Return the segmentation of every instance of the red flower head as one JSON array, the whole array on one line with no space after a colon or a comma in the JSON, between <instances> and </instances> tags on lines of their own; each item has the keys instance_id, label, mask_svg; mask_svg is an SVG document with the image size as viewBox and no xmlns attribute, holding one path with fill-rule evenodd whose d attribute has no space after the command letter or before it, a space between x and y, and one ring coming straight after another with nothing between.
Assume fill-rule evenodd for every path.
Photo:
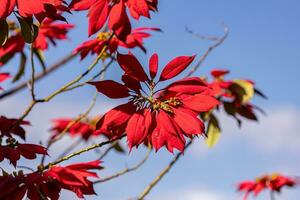
<instances>
[{"instance_id":1,"label":"red flower head","mask_svg":"<svg viewBox=\"0 0 300 200\"><path fill-rule=\"evenodd\" d=\"M63 11L68 11L68 8L64 5L64 1L62 0L3 0L1 1L0 12L0 19L4 19L10 15L15 7L17 7L19 15L26 18L29 17L33 17L31 16L36 15L38 19L42 20L46 17L48 17L54 19L58 19L65 20L62 16L57 13Z\"/></svg>"},{"instance_id":2,"label":"red flower head","mask_svg":"<svg viewBox=\"0 0 300 200\"><path fill-rule=\"evenodd\" d=\"M117 137L126 132L129 147L137 146L144 142L148 142L152 144L156 150L160 149L164 145L172 153L174 148L183 151L185 144L185 136L190 138L196 135L204 133L204 123L197 117L200 113L210 110L215 107L218 103L216 99L208 94L210 89L200 78L186 78L175 82L161 90L155 92L155 88L159 82L171 79L181 73L194 60L195 56L181 56L174 59L166 65L162 72L158 81L154 81L157 74L158 64L158 57L155 53L150 59L149 65L150 79L146 74L138 60L132 54L126 55L118 54L117 59L119 64L125 73L122 78L124 85L110 80L89 83L96 87L98 91L111 98L119 98L130 97L129 102L116 107L105 114L97 124L97 132L105 134L110 137ZM142 85L146 85L149 90L149 94L146 93Z\"/></svg>"},{"instance_id":3,"label":"red flower head","mask_svg":"<svg viewBox=\"0 0 300 200\"><path fill-rule=\"evenodd\" d=\"M14 126L17 121L17 119L13 119L7 118L3 116L0 116L0 137L6 136L8 137L12 137L12 134L17 135L23 139L24 141L25 139L25 131L22 127L21 125L29 125L31 124L27 121L22 121L19 125L15 126Z\"/></svg>"},{"instance_id":4,"label":"red flower head","mask_svg":"<svg viewBox=\"0 0 300 200\"><path fill-rule=\"evenodd\" d=\"M211 74L214 78L212 82L207 83L212 90L212 94L220 101L220 105L223 106L226 113L234 117L237 121L240 126L242 121L239 118L239 116L243 117L247 119L256 121L257 117L254 111L255 109L260 111L264 114L263 110L256 106L251 104L250 102L256 93L257 94L265 98L265 95L255 88L255 84L253 81L242 79L238 79L226 80L225 77L229 72L229 70L211 70Z\"/></svg>"},{"instance_id":5,"label":"red flower head","mask_svg":"<svg viewBox=\"0 0 300 200\"><path fill-rule=\"evenodd\" d=\"M48 171L42 172L35 172L28 174L23 174L22 172L16 173L13 175L4 174L3 176L0 176L0 199L7 200L19 200L23 199L26 195L28 199L33 200L48 199L55 200L59 199L61 189L69 190L77 194L80 199L85 197L82 195L86 195L95 194L93 187L93 183L86 178L91 177L97 177L96 173L88 171L94 169L103 169L100 165L101 161L92 161L94 162L80 163L64 167L56 166L51 167Z\"/></svg>"},{"instance_id":6,"label":"red flower head","mask_svg":"<svg viewBox=\"0 0 300 200\"><path fill-rule=\"evenodd\" d=\"M2 66L10 60L15 54L20 52L23 51L25 44L25 42L21 35L18 34L18 35L13 36L9 38L3 46L0 46L0 67Z\"/></svg>"},{"instance_id":7,"label":"red flower head","mask_svg":"<svg viewBox=\"0 0 300 200\"><path fill-rule=\"evenodd\" d=\"M114 31L121 40L125 41L127 36L131 31L131 25L126 11L126 7L128 8L132 17L138 20L142 16L150 18L150 11L157 11L157 0L73 0L70 5L70 8L77 11L84 10L90 10L88 15L89 19L89 36L95 33L101 29L104 25L108 18L108 26L110 30Z\"/></svg>"},{"instance_id":8,"label":"red flower head","mask_svg":"<svg viewBox=\"0 0 300 200\"><path fill-rule=\"evenodd\" d=\"M115 37L111 38L111 39L108 46L108 51L103 56L103 58L105 58L111 54L116 52L120 46L128 49L132 49L136 47L142 48L141 49L145 52L146 50L144 46L144 39L149 37L152 35L146 32L147 31L160 31L160 29L156 28L149 28L143 27L145 28L138 28L133 30L131 34L128 35L126 41L122 41ZM89 40L85 42L78 47L74 50L74 53L79 53L80 51L81 59L84 59L89 53L94 54L100 54L104 46L108 41L111 36L111 33L107 32L101 32L96 39Z\"/></svg>"},{"instance_id":9,"label":"red flower head","mask_svg":"<svg viewBox=\"0 0 300 200\"><path fill-rule=\"evenodd\" d=\"M71 28L72 29L74 26L75 25L69 24L56 23L54 22L55 21L48 18L46 19L45 19L40 27L38 36L37 37L34 43L34 47L37 49L43 50L47 50L48 48L48 43L50 42L54 45L56 45L56 41L54 40L63 40L67 39L67 34Z\"/></svg>"},{"instance_id":10,"label":"red flower head","mask_svg":"<svg viewBox=\"0 0 300 200\"><path fill-rule=\"evenodd\" d=\"M93 135L95 130L95 126L97 119L91 119L93 120L88 120L75 123L68 129L68 131L72 137L73 136L80 135L83 139L87 140ZM69 125L69 124L73 123L73 119L61 118L63 119L57 119L53 120L53 126L51 129L53 132L54 133L52 137L54 138L66 129Z\"/></svg>"},{"instance_id":11,"label":"red flower head","mask_svg":"<svg viewBox=\"0 0 300 200\"><path fill-rule=\"evenodd\" d=\"M0 73L0 83L3 82L9 78L10 78L10 75L7 73ZM3 90L2 86L1 88L0 86L0 91Z\"/></svg>"},{"instance_id":12,"label":"red flower head","mask_svg":"<svg viewBox=\"0 0 300 200\"><path fill-rule=\"evenodd\" d=\"M278 174L274 174L270 176L264 176L255 180L256 181L247 181L241 182L238 186L238 191L244 191L245 193L244 200L248 199L249 194L252 193L256 196L262 191L265 190L269 190L273 192L280 192L282 188L286 186L289 187L293 187L297 185L298 184L294 178L288 177Z\"/></svg>"},{"instance_id":13,"label":"red flower head","mask_svg":"<svg viewBox=\"0 0 300 200\"><path fill-rule=\"evenodd\" d=\"M77 194L78 197L83 198L83 195L87 195L96 194L93 188L93 182L92 182L87 178L90 177L98 178L97 174L93 172L88 171L88 170L97 169L103 169L100 165L101 161L94 161L85 163L81 163L65 166L67 167L54 166L49 169L44 175L45 175L52 178L58 182L59 182L60 186L64 189L70 190Z\"/></svg>"}]
</instances>

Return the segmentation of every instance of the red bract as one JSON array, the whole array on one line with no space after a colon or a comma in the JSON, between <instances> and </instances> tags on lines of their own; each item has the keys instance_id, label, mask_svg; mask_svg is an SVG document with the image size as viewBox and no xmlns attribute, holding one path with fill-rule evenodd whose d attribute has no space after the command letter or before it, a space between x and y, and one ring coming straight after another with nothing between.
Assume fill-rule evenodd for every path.
<instances>
[{"instance_id":1,"label":"red bract","mask_svg":"<svg viewBox=\"0 0 300 200\"><path fill-rule=\"evenodd\" d=\"M37 49L43 50L47 50L49 45L48 43L50 42L54 45L56 45L56 41L54 40L63 40L67 39L67 34L69 31L71 29L75 26L71 24L69 24L55 23L55 21L50 19L45 19L39 29L39 33L34 43L34 47Z\"/></svg>"},{"instance_id":2,"label":"red bract","mask_svg":"<svg viewBox=\"0 0 300 200\"><path fill-rule=\"evenodd\" d=\"M6 79L10 78L10 75L7 73L0 73L0 83L5 81ZM3 90L2 86L1 88L0 86L0 91Z\"/></svg>"},{"instance_id":3,"label":"red bract","mask_svg":"<svg viewBox=\"0 0 300 200\"><path fill-rule=\"evenodd\" d=\"M80 163L64 167L56 166L51 167L48 171L42 172L36 172L28 174L19 173L15 175L6 175L0 176L0 199L7 200L22 200L25 196L31 200L36 200L45 199L58 200L59 198L61 189L65 189L76 193L79 198L84 198L83 194L84 195L88 195L95 194L93 187L93 183L86 178L93 177L97 177L96 173L88 171L95 169L101 169L100 161L92 161L94 162Z\"/></svg>"},{"instance_id":4,"label":"red bract","mask_svg":"<svg viewBox=\"0 0 300 200\"><path fill-rule=\"evenodd\" d=\"M89 83L96 87L98 91L111 98L119 98L130 97L129 102L116 107L105 114L100 120L97 125L97 132L104 134L111 138L118 137L126 131L129 148L136 146L144 142L149 142L157 150L164 146L172 153L175 148L183 152L185 144L185 137L191 138L204 132L204 124L197 116L202 112L209 111L217 105L218 101L209 94L210 89L201 79L196 77L183 79L175 82L163 89L159 92L155 90L157 83L174 77L181 73L193 60L195 56L184 56L178 57L169 62L163 70L158 82L153 81L157 73L158 61L158 57L155 53L150 60L150 70L151 80L148 76L137 59L132 54L126 55L118 54L117 59L119 64L125 73L122 78L124 85L110 80ZM142 84L146 85L149 90L148 96L142 87Z\"/></svg>"},{"instance_id":5,"label":"red bract","mask_svg":"<svg viewBox=\"0 0 300 200\"><path fill-rule=\"evenodd\" d=\"M131 34L128 35L126 41L122 41L115 37L111 38L111 39L108 45L108 50L104 56L102 57L104 58L109 55L116 52L120 46L128 49L132 49L136 47L142 48L141 49L145 52L146 50L144 46L144 39L147 38L151 37L151 34L150 34L145 31L160 31L160 29L156 28L148 28L144 27L146 28L138 28L133 30ZM74 50L74 53L80 53L81 57L81 59L84 59L89 53L94 54L100 54L104 46L108 41L111 36L111 33L107 32L101 32L96 39L89 40L85 42L78 47Z\"/></svg>"},{"instance_id":6,"label":"red bract","mask_svg":"<svg viewBox=\"0 0 300 200\"><path fill-rule=\"evenodd\" d=\"M90 10L88 15L89 19L89 36L95 33L101 29L104 25L108 18L108 25L109 29L115 32L121 40L125 41L127 36L131 31L131 25L126 11L126 7L128 8L132 17L138 20L142 16L150 18L150 11L157 11L157 0L117 0L119 1L111 0L73 0L70 5L71 9L79 11L82 10Z\"/></svg>"},{"instance_id":7,"label":"red bract","mask_svg":"<svg viewBox=\"0 0 300 200\"><path fill-rule=\"evenodd\" d=\"M24 40L20 34L13 36L9 38L8 39L6 43L2 46L0 46L0 67L10 60L15 54L20 52L23 51L25 44Z\"/></svg>"},{"instance_id":8,"label":"red bract","mask_svg":"<svg viewBox=\"0 0 300 200\"><path fill-rule=\"evenodd\" d=\"M47 151L46 148L43 147L38 145L32 144L20 144L14 141L10 142L11 141L8 141L10 144L6 146L1 146L0 144L0 162L5 158L7 159L16 167L17 162L20 158L20 156L23 156L24 158L32 160L35 159L37 154L47 155Z\"/></svg>"},{"instance_id":9,"label":"red bract","mask_svg":"<svg viewBox=\"0 0 300 200\"><path fill-rule=\"evenodd\" d=\"M259 178L254 181L246 181L239 183L238 187L238 191L246 192L245 193L244 200L248 199L249 194L252 193L256 196L262 191L265 190L269 190L273 192L277 192L279 193L283 187L294 187L299 184L296 181L296 179L278 174L274 174L270 176L268 175Z\"/></svg>"},{"instance_id":10,"label":"red bract","mask_svg":"<svg viewBox=\"0 0 300 200\"><path fill-rule=\"evenodd\" d=\"M33 15L38 15L40 19L41 18L47 17L59 19L65 19L58 14L56 13L59 11L67 11L68 9L64 4L63 0L10 0L3 0L1 1L0 12L0 19L8 17L12 12L15 7L17 7L18 11L19 14L24 17L30 17Z\"/></svg>"},{"instance_id":11,"label":"red bract","mask_svg":"<svg viewBox=\"0 0 300 200\"><path fill-rule=\"evenodd\" d=\"M27 121L22 121L19 125L15 126L15 123L19 120L15 119L7 118L4 116L0 116L0 137L6 136L8 137L12 137L12 134L17 135L23 139L25 140L25 131L22 127L22 125L29 125L31 124Z\"/></svg>"},{"instance_id":12,"label":"red bract","mask_svg":"<svg viewBox=\"0 0 300 200\"><path fill-rule=\"evenodd\" d=\"M84 122L83 121L81 122L74 123L67 131L71 136L75 136L79 135L80 136L84 139L87 140L94 134L95 128L96 119L92 120L88 120ZM64 118L60 119L57 119L53 120L53 126L51 129L53 132L54 133L52 137L54 138L66 129L69 125L73 123L74 119L71 119Z\"/></svg>"}]
</instances>

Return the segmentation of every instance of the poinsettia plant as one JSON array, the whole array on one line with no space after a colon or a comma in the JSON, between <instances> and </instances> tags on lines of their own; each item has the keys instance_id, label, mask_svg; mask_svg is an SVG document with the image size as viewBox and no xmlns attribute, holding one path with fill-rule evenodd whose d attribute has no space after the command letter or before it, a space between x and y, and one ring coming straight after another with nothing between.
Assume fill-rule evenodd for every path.
<instances>
[{"instance_id":1,"label":"poinsettia plant","mask_svg":"<svg viewBox=\"0 0 300 200\"><path fill-rule=\"evenodd\" d=\"M163 52L153 53L149 58L148 66L143 67L140 60L131 50L138 49L147 54L147 39L162 31L163 27L143 26L133 27L142 22L141 18L146 18L151 22L151 16L158 12L159 0L74 0L70 1L56 0L0 0L0 100L15 94L19 91L29 88L31 102L21 116L8 116L4 113L0 113L0 160L2 172L0 176L0 200L20 200L26 198L31 200L48 199L54 200L61 199L61 191L66 190L74 193L79 198L96 194L95 185L106 182L138 169L146 162L152 150L156 152L153 156L158 156L165 148L174 158L170 163L137 198L143 200L191 145L195 140L204 139L208 147L213 147L220 139L222 127L221 112L236 120L240 128L244 120L258 121L258 111L263 113L262 109L253 103L254 96L266 97L258 88L254 81L247 79L228 79L229 70L213 69L209 77L202 74L198 76L194 74L212 50L222 44L228 35L228 30L225 26L225 36L215 39L216 43L208 48L204 55L176 55L166 63L161 63L159 59L165 56ZM35 123L26 120L38 104L46 105L60 94L86 86L96 92L89 109L77 116L59 116L51 121L49 140L38 143L27 142L26 138L31 132L30 126L35 127ZM88 54L94 55L92 63L86 67L84 72L56 90L41 98L35 89L37 80L42 79L79 55L81 59L76 63L86 63ZM78 43L76 49L70 49L70 54L52 66L47 66L45 52L63 44L67 40L72 40L69 34L77 25L67 21L79 12L85 12L88 25L85 41ZM110 151L114 150L120 153L130 152L135 148L139 151L144 146L148 148L148 153L137 165L103 178L98 172L110 163L110 159L102 163ZM277 174L270 176L265 176L255 181L247 181L239 184L238 190L245 192L245 200L250 193L258 194L264 189L279 193L284 186L295 187L299 183L293 178ZM104 113L99 111L97 116L91 116L90 112L94 107L98 93L122 103ZM53 145L67 136L73 141L78 138L77 142L66 147L64 151L55 159L52 154ZM62 162L69 161L81 154L90 155L94 149L98 157L95 161L81 160L67 165ZM105 74L114 62L114 72L119 68L123 73L116 80L106 79ZM13 68L11 62L19 59L19 66ZM38 69L35 61L38 61L42 69ZM82 146L86 146L76 151L74 149ZM127 145L121 141L124 137ZM45 120L43 115L38 120ZM10 166L8 170L3 163ZM30 77L26 72L31 70ZM23 78L29 79L22 83Z\"/></svg>"}]
</instances>

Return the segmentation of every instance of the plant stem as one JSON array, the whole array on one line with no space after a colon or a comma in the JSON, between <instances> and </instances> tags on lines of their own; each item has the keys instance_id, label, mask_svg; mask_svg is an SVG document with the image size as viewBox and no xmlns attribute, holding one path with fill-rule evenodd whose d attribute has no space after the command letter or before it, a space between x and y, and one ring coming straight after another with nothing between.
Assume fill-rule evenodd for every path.
<instances>
[{"instance_id":1,"label":"plant stem","mask_svg":"<svg viewBox=\"0 0 300 200\"><path fill-rule=\"evenodd\" d=\"M187 150L191 145L193 141L193 139L189 141L189 142L186 146L183 152L178 153L173 160L169 163L167 167L163 169L159 175L147 186L143 192L139 195L138 200L143 200L151 191L158 183L170 170L183 154L185 150Z\"/></svg>"}]
</instances>

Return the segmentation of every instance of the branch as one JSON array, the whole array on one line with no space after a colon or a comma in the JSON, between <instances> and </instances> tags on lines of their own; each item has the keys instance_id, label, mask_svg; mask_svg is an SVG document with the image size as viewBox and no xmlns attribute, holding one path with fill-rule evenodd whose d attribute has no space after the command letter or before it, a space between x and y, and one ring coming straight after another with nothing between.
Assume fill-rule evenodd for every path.
<instances>
[{"instance_id":1,"label":"branch","mask_svg":"<svg viewBox=\"0 0 300 200\"><path fill-rule=\"evenodd\" d=\"M189 72L186 77L188 77L194 74L196 70L200 67L207 57L213 50L219 46L225 41L228 36L229 32L229 28L228 27L224 25L224 35L219 39L218 39L216 43L215 43L207 49L207 50L202 56L198 62ZM189 33L194 34L193 32L189 31ZM212 39L211 37L210 39Z\"/></svg>"},{"instance_id":2,"label":"branch","mask_svg":"<svg viewBox=\"0 0 300 200\"><path fill-rule=\"evenodd\" d=\"M191 145L193 141L194 140L190 140L188 144L186 146L183 152L178 153L176 156L169 164L166 168L162 170L160 174L147 186L143 192L139 195L138 200L143 200L150 192L158 183L169 171L179 159L184 153Z\"/></svg>"},{"instance_id":3,"label":"branch","mask_svg":"<svg viewBox=\"0 0 300 200\"><path fill-rule=\"evenodd\" d=\"M31 44L30 52L31 68L31 76L30 89L31 93L32 101L35 101L36 100L35 93L35 72L34 57L33 59L34 53L34 46L35 45Z\"/></svg>"},{"instance_id":4,"label":"branch","mask_svg":"<svg viewBox=\"0 0 300 200\"><path fill-rule=\"evenodd\" d=\"M95 94L90 104L90 105L86 111L82 114L78 115L78 117L68 124L64 130L57 135L56 136L56 137L50 139L48 143L46 148L49 149L52 145L63 137L69 130L72 126L87 116L95 105L97 98L98 94L96 92ZM68 148L60 157L62 157L64 156L76 146L73 145L78 145L81 140L79 140L74 144L70 145L72 146ZM43 155L41 160L41 164L43 164L45 159L45 156L47 155Z\"/></svg>"},{"instance_id":5,"label":"branch","mask_svg":"<svg viewBox=\"0 0 300 200\"><path fill-rule=\"evenodd\" d=\"M115 60L114 58L110 58L112 59L105 65L104 66L102 70L101 68L101 71L95 75L93 77L82 83L79 83L71 87L68 88L63 92L70 91L79 87L81 87L88 83L89 82L94 80L105 73L105 72L109 67ZM102 78L101 80L103 80Z\"/></svg>"},{"instance_id":6,"label":"branch","mask_svg":"<svg viewBox=\"0 0 300 200\"><path fill-rule=\"evenodd\" d=\"M99 158L99 160L102 160L113 148L114 150L114 145L118 144L117 143L117 141L115 141L115 142L111 144L111 146L104 151Z\"/></svg>"},{"instance_id":7,"label":"branch","mask_svg":"<svg viewBox=\"0 0 300 200\"><path fill-rule=\"evenodd\" d=\"M148 160L152 149L150 145L148 149L148 150L143 160L141 160L138 164L131 168L126 168L123 170L115 174L100 180L94 182L95 184L100 183L101 183L112 180L113 179L118 178L118 177L130 172L134 171L138 169Z\"/></svg>"},{"instance_id":8,"label":"branch","mask_svg":"<svg viewBox=\"0 0 300 200\"><path fill-rule=\"evenodd\" d=\"M52 162L48 164L41 169L45 170L48 169L52 166L56 165L60 163L70 159L76 156L86 152L90 151L94 149L99 148L106 145L118 140L119 140L126 136L126 134L123 135L114 139L110 140L97 144L85 148L68 155L64 157L59 159L59 160Z\"/></svg>"},{"instance_id":9,"label":"branch","mask_svg":"<svg viewBox=\"0 0 300 200\"><path fill-rule=\"evenodd\" d=\"M73 80L66 84L62 87L46 97L42 99L34 100L33 100L25 111L15 124L11 126L10 130L11 130L21 123L28 115L32 110L36 104L48 102L54 98L54 97L63 92L70 87L78 82L92 71L93 69L98 63L108 47L110 41L114 35L114 32L103 47L100 53L94 61L88 68L85 72L78 76Z\"/></svg>"},{"instance_id":10,"label":"branch","mask_svg":"<svg viewBox=\"0 0 300 200\"><path fill-rule=\"evenodd\" d=\"M59 68L70 61L74 58L75 58L77 54L73 54L73 53L66 56L56 63L49 67L43 72L42 72L35 76L35 78L34 78L36 82L40 80L53 72L57 69ZM17 93L26 88L28 82L32 82L32 77L31 79L23 82L2 93L0 95L0 100L5 99L5 98Z\"/></svg>"}]
</instances>

